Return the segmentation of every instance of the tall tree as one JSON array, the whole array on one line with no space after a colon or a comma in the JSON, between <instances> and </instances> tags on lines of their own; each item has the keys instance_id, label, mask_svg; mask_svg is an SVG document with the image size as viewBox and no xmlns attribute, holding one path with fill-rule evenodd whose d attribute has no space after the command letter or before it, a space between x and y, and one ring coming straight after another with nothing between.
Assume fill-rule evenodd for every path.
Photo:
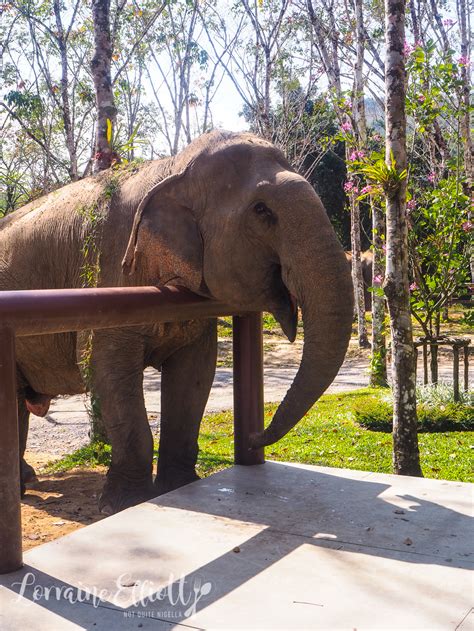
<instances>
[{"instance_id":1,"label":"tall tree","mask_svg":"<svg viewBox=\"0 0 474 631\"><path fill-rule=\"evenodd\" d=\"M97 172L108 168L119 158L112 148L112 140L117 118L117 109L114 102L114 98L111 74L111 68L113 48L110 25L110 0L92 0L92 11L95 49L91 64L91 69L93 77L96 97L97 116L94 163L93 170Z\"/></svg>"},{"instance_id":2,"label":"tall tree","mask_svg":"<svg viewBox=\"0 0 474 631\"><path fill-rule=\"evenodd\" d=\"M474 195L474 143L472 138L471 123L471 114L472 110L471 101L471 81L470 64L471 42L470 14L467 0L457 0L457 11L459 19L461 46L461 58L462 105L463 111L463 115L461 121L461 131L463 139L464 152L465 180L465 193L472 199ZM474 244L471 245L470 262L471 281L474 283ZM471 209L469 215L469 219L472 223L474 213Z\"/></svg>"},{"instance_id":3,"label":"tall tree","mask_svg":"<svg viewBox=\"0 0 474 631\"><path fill-rule=\"evenodd\" d=\"M371 297L372 309L372 328L371 351L370 382L372 386L387 386L385 339L384 327L385 305L384 299L376 289L382 274L383 257L382 240L385 230L383 214L371 195L370 200L372 215L372 249L373 253L372 272L372 285L374 290ZM368 147L367 121L365 103L365 84L363 72L368 36L365 26L363 0L355 0L356 44L356 61L354 67L353 111L358 137L359 150L366 154ZM364 285L358 288L358 320L360 323L365 314ZM353 228L353 257L358 253L360 257L360 217L357 223L357 232ZM364 327L359 332L360 345L365 341L363 335L365 331Z\"/></svg>"},{"instance_id":4,"label":"tall tree","mask_svg":"<svg viewBox=\"0 0 474 631\"><path fill-rule=\"evenodd\" d=\"M365 153L367 149L367 127L365 107L365 94L363 72L365 52L365 34L363 8L363 0L355 0L354 4L356 31L356 53L354 63L354 78L352 99L354 126L358 150ZM359 347L369 347L365 317L365 306L364 283L361 261L361 229L360 204L356 194L351 194L351 241L352 263L352 274L355 291L355 302L357 313Z\"/></svg>"},{"instance_id":5,"label":"tall tree","mask_svg":"<svg viewBox=\"0 0 474 631\"><path fill-rule=\"evenodd\" d=\"M339 120L343 129L351 129L350 133L346 134L346 163L349 163L350 156L360 149L360 144L366 143L366 121L365 116L363 74L365 35L362 10L362 0L356 0L355 7L358 40L357 49L349 51L351 56L355 53L353 66L354 82L352 93L352 102L355 106L352 111L346 105L341 81L343 60L342 50L343 42L338 24L337 6L334 0L323 0L321 6L316 6L313 0L307 0L306 4L316 46L329 86ZM351 264L354 289L355 307L358 329L358 340L360 348L369 347L365 317L364 285L361 258L360 207L357 188L351 186L346 188L348 194L351 224Z\"/></svg>"},{"instance_id":6,"label":"tall tree","mask_svg":"<svg viewBox=\"0 0 474 631\"><path fill-rule=\"evenodd\" d=\"M394 468L397 474L421 476L417 431L415 354L413 343L409 290L408 239L406 208L406 168L407 164L405 100L406 96L406 73L404 57L405 27L405 0L385 0L385 25L386 47L385 76L386 104L385 111L386 133L386 167L384 181L387 221L387 258L384 288L389 308L392 344L392 374L394 407L393 416Z\"/></svg>"}]
</instances>

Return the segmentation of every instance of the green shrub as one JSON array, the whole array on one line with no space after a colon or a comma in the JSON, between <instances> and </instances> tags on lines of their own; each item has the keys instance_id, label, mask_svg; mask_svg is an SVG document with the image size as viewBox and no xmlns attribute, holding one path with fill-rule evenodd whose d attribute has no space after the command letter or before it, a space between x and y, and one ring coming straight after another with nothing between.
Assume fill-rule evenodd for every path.
<instances>
[{"instance_id":1,"label":"green shrub","mask_svg":"<svg viewBox=\"0 0 474 631\"><path fill-rule=\"evenodd\" d=\"M419 403L417 407L418 417L418 431L423 432L468 431L474 430L474 406L457 403L448 403L437 406L430 406L425 403ZM392 425L393 405L387 401L372 399L360 405L356 404L354 409L355 421L361 426L373 431L392 432Z\"/></svg>"},{"instance_id":2,"label":"green shrub","mask_svg":"<svg viewBox=\"0 0 474 631\"><path fill-rule=\"evenodd\" d=\"M465 312L461 321L461 323L470 326L474 326L474 308L470 308Z\"/></svg>"},{"instance_id":3,"label":"green shrub","mask_svg":"<svg viewBox=\"0 0 474 631\"><path fill-rule=\"evenodd\" d=\"M433 408L448 404L455 403L453 386L439 381L437 384L433 384L421 385L417 387L416 392L417 402L424 404L429 408ZM466 392L462 391L459 394L459 403L460 403L466 406L474 406L474 391L470 391Z\"/></svg>"}]
</instances>

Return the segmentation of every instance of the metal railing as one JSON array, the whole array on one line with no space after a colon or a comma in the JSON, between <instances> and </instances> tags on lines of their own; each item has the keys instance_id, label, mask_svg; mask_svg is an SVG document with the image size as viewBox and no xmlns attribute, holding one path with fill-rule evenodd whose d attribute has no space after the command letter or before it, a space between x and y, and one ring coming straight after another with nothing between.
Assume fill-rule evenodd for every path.
<instances>
[{"instance_id":1,"label":"metal railing","mask_svg":"<svg viewBox=\"0 0 474 631\"><path fill-rule=\"evenodd\" d=\"M12 572L22 566L22 539L21 522L19 436L17 401L15 337L111 328L218 317L233 315L234 391L234 456L236 464L251 465L264 463L264 450L250 450L249 445L249 434L263 430L263 361L262 318L260 313L240 313L232 306L198 296L185 289L177 288L134 287L128 288L74 289L11 291L0 291L0 573Z\"/></svg>"}]
</instances>

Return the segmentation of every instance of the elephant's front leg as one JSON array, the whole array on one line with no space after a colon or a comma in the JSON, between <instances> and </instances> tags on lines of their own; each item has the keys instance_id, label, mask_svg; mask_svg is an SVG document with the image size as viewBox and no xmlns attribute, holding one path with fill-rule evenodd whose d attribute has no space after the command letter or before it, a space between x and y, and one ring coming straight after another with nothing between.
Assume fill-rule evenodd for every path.
<instances>
[{"instance_id":1,"label":"elephant's front leg","mask_svg":"<svg viewBox=\"0 0 474 631\"><path fill-rule=\"evenodd\" d=\"M214 320L209 322L203 334L192 344L182 348L167 359L162 368L161 393L161 425L158 464L158 472L155 482L157 495L165 493L198 479L195 469L198 452L198 436L201 421L215 374L217 351L217 322Z\"/></svg>"},{"instance_id":2,"label":"elephant's front leg","mask_svg":"<svg viewBox=\"0 0 474 631\"><path fill-rule=\"evenodd\" d=\"M112 446L112 458L106 481L99 502L99 509L106 514L111 514L146 500L155 495L152 479L153 441L145 407L143 392L143 377L144 347L143 336L129 332L98 332L94 334L91 370L92 378L92 389L99 402L100 410L107 434Z\"/></svg>"}]
</instances>

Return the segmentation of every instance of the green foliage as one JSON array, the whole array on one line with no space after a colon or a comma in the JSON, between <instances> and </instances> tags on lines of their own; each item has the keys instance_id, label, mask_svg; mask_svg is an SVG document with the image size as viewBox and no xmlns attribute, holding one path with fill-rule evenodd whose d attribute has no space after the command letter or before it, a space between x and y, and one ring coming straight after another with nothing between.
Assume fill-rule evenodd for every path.
<instances>
[{"instance_id":1,"label":"green foliage","mask_svg":"<svg viewBox=\"0 0 474 631\"><path fill-rule=\"evenodd\" d=\"M12 90L5 96L5 100L10 107L14 108L17 115L21 117L34 118L38 119L44 112L43 104L39 95L29 92L16 90Z\"/></svg>"},{"instance_id":2,"label":"green foliage","mask_svg":"<svg viewBox=\"0 0 474 631\"><path fill-rule=\"evenodd\" d=\"M417 406L418 426L418 432L474 431L474 406L467 406L460 404L450 403L442 404L438 407L433 407L420 402ZM392 405L387 402L374 400L355 407L355 416L357 423L361 426L374 431L391 432L393 411Z\"/></svg>"},{"instance_id":3,"label":"green foliage","mask_svg":"<svg viewBox=\"0 0 474 631\"><path fill-rule=\"evenodd\" d=\"M417 45L407 57L407 69L410 79L408 86L406 106L408 115L412 117L417 127L418 134L427 135L432 134L432 126L436 119L450 119L451 123L463 113L461 94L463 84L460 71L461 67L459 62L453 60L454 50L442 51L433 40L428 40L425 46ZM448 127L445 131L448 137L452 132Z\"/></svg>"},{"instance_id":4,"label":"green foliage","mask_svg":"<svg viewBox=\"0 0 474 631\"><path fill-rule=\"evenodd\" d=\"M371 385L384 387L387 386L386 371L386 359L387 351L384 346L380 351L372 352L370 358L369 368L370 376L371 382L370 380Z\"/></svg>"},{"instance_id":5,"label":"green foliage","mask_svg":"<svg viewBox=\"0 0 474 631\"><path fill-rule=\"evenodd\" d=\"M451 385L440 382L436 384L429 384L418 386L416 392L417 402L424 404L429 407L438 407L443 405L456 403L454 400L454 390ZM474 391L465 392L463 390L460 394L459 404L474 407Z\"/></svg>"},{"instance_id":6,"label":"green foliage","mask_svg":"<svg viewBox=\"0 0 474 631\"><path fill-rule=\"evenodd\" d=\"M426 336L431 337L439 335L441 311L450 299L463 291L468 278L469 268L469 251L472 240L470 231L466 231L469 199L462 191L459 180L455 175L439 181L437 187L419 191L419 197L413 199L413 205L409 217L409 233L410 263L413 281L411 285L411 303L412 313L422 327Z\"/></svg>"},{"instance_id":7,"label":"green foliage","mask_svg":"<svg viewBox=\"0 0 474 631\"><path fill-rule=\"evenodd\" d=\"M385 158L376 152L372 152L369 160L362 159L353 161L353 169L364 176L368 182L380 186L385 193L390 196L394 194L398 191L401 182L407 178L407 169L399 170L392 152L390 158L390 164L387 164ZM363 198L369 194L365 193L359 198ZM372 188L370 194L375 193Z\"/></svg>"},{"instance_id":8,"label":"green foliage","mask_svg":"<svg viewBox=\"0 0 474 631\"><path fill-rule=\"evenodd\" d=\"M79 208L78 212L84 219L87 225L81 251L83 262L81 269L81 279L84 287L96 287L100 273L99 252L100 227L104 218L98 203L91 203L93 204L84 205ZM108 197L105 192L103 196Z\"/></svg>"},{"instance_id":9,"label":"green foliage","mask_svg":"<svg viewBox=\"0 0 474 631\"><path fill-rule=\"evenodd\" d=\"M67 471L76 467L80 467L109 466L111 459L111 449L110 445L100 442L93 442L56 461L53 461L47 464L47 470L50 472L60 472Z\"/></svg>"},{"instance_id":10,"label":"green foliage","mask_svg":"<svg viewBox=\"0 0 474 631\"><path fill-rule=\"evenodd\" d=\"M464 313L461 321L463 325L474 327L474 308L470 308L472 309L469 309Z\"/></svg>"},{"instance_id":11,"label":"green foliage","mask_svg":"<svg viewBox=\"0 0 474 631\"><path fill-rule=\"evenodd\" d=\"M109 178L105 184L103 192L104 196L107 200L111 200L113 196L119 189L120 181L118 177L115 175Z\"/></svg>"}]
</instances>

